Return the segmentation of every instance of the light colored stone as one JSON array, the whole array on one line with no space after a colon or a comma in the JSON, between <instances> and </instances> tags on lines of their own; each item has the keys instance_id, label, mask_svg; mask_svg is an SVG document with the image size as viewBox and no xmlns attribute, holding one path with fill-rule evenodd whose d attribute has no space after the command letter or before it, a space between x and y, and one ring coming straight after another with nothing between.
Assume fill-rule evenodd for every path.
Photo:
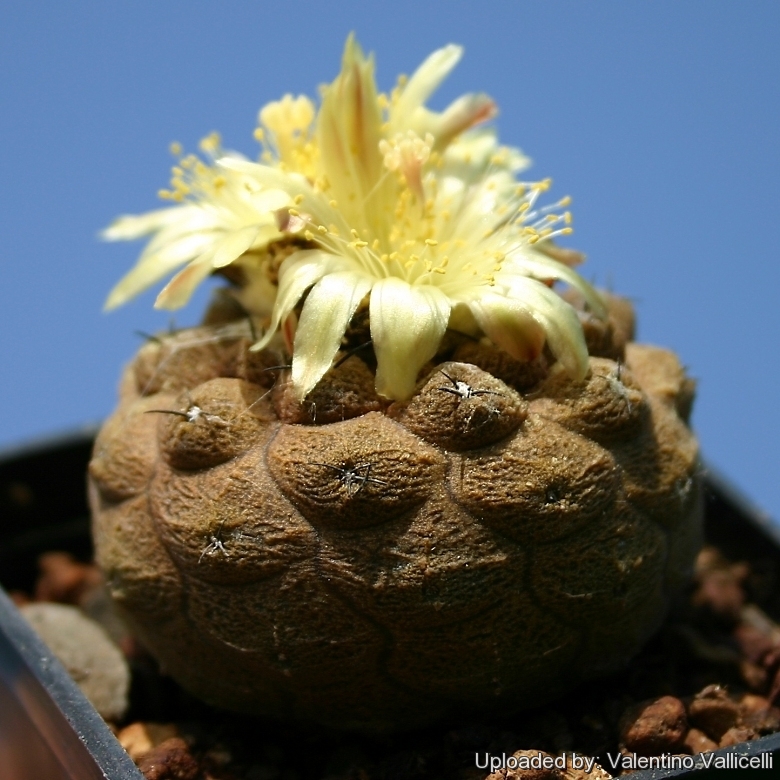
<instances>
[{"instance_id":1,"label":"light colored stone","mask_svg":"<svg viewBox=\"0 0 780 780\"><path fill-rule=\"evenodd\" d=\"M45 602L38 602L23 606L20 611L25 618L62 664L101 716L107 720L119 720L127 709L130 674L125 658L100 626L75 607Z\"/></svg>"}]
</instances>

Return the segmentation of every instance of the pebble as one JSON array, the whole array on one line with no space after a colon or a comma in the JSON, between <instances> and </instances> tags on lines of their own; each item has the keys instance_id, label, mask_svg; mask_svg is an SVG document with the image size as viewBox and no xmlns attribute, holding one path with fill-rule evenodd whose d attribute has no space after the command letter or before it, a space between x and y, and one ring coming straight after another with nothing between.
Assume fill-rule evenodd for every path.
<instances>
[{"instance_id":1,"label":"pebble","mask_svg":"<svg viewBox=\"0 0 780 780\"><path fill-rule=\"evenodd\" d=\"M134 761L138 761L141 757L166 740L179 736L177 727L172 723L165 724L146 722L134 722L119 731L117 738L121 745Z\"/></svg>"},{"instance_id":2,"label":"pebble","mask_svg":"<svg viewBox=\"0 0 780 780\"><path fill-rule=\"evenodd\" d=\"M740 717L739 705L729 697L725 689L717 685L709 685L695 696L688 708L688 714L692 724L703 731L713 740L719 742L727 731L738 724Z\"/></svg>"},{"instance_id":3,"label":"pebble","mask_svg":"<svg viewBox=\"0 0 780 780\"><path fill-rule=\"evenodd\" d=\"M685 707L679 699L671 696L665 696L653 701L642 703L628 709L621 719L620 731L622 744L631 752L646 756L659 755L663 753L671 753L682 747L688 728Z\"/></svg>"},{"instance_id":4,"label":"pebble","mask_svg":"<svg viewBox=\"0 0 780 780\"><path fill-rule=\"evenodd\" d=\"M544 768L513 768L501 769L490 774L485 780L564 780L564 774L558 769L554 767ZM542 751L534 750L520 750L513 753L513 757L520 760L525 759L529 761L547 758L551 761L554 757L549 754Z\"/></svg>"},{"instance_id":5,"label":"pebble","mask_svg":"<svg viewBox=\"0 0 780 780\"><path fill-rule=\"evenodd\" d=\"M709 548L701 552L696 564L696 576L698 587L693 597L693 603L708 607L717 615L728 620L737 620L746 598L742 584L749 572L744 564L730 564L716 550Z\"/></svg>"},{"instance_id":6,"label":"pebble","mask_svg":"<svg viewBox=\"0 0 780 780\"><path fill-rule=\"evenodd\" d=\"M739 702L739 706L742 712L747 714L761 712L768 709L770 707L770 703L767 698L751 693L747 693L742 695Z\"/></svg>"},{"instance_id":7,"label":"pebble","mask_svg":"<svg viewBox=\"0 0 780 780\"><path fill-rule=\"evenodd\" d=\"M733 634L734 638L738 644L744 656L750 661L754 663L760 663L775 646L772 636L762 631L756 626L743 621L736 625Z\"/></svg>"},{"instance_id":8,"label":"pebble","mask_svg":"<svg viewBox=\"0 0 780 780\"><path fill-rule=\"evenodd\" d=\"M140 758L136 765L147 780L194 780L199 774L199 767L197 762L191 754L187 744L181 737L174 737L164 741Z\"/></svg>"},{"instance_id":9,"label":"pebble","mask_svg":"<svg viewBox=\"0 0 780 780\"><path fill-rule=\"evenodd\" d=\"M556 760L560 761L561 757L565 758L565 768L550 767L546 768L504 768L490 774L483 780L611 780L613 776L594 761L588 772L583 768L573 766L571 756L563 754ZM556 758L551 754L536 750L519 750L512 754L514 758L538 761L540 757L552 760Z\"/></svg>"},{"instance_id":10,"label":"pebble","mask_svg":"<svg viewBox=\"0 0 780 780\"><path fill-rule=\"evenodd\" d=\"M736 726L727 730L722 736L720 740L719 747L728 747L757 738L756 732L745 726Z\"/></svg>"},{"instance_id":11,"label":"pebble","mask_svg":"<svg viewBox=\"0 0 780 780\"><path fill-rule=\"evenodd\" d=\"M35 601L53 602L76 605L93 588L98 587L102 580L100 573L96 566L77 562L70 553L60 552L48 552L38 557L39 576L36 582L35 593Z\"/></svg>"},{"instance_id":12,"label":"pebble","mask_svg":"<svg viewBox=\"0 0 780 780\"><path fill-rule=\"evenodd\" d=\"M130 672L122 653L112 642L101 627L85 616L75 607L45 602L38 602L22 606L20 612L62 664L101 716L107 720L119 720L127 710Z\"/></svg>"},{"instance_id":13,"label":"pebble","mask_svg":"<svg viewBox=\"0 0 780 780\"><path fill-rule=\"evenodd\" d=\"M780 711L775 707L767 707L766 709L749 712L742 717L742 725L751 729L761 735L774 733L780 730Z\"/></svg>"},{"instance_id":14,"label":"pebble","mask_svg":"<svg viewBox=\"0 0 780 780\"><path fill-rule=\"evenodd\" d=\"M702 731L694 727L688 731L684 741L684 747L693 755L705 752L709 752L718 749L718 743L712 740Z\"/></svg>"}]
</instances>

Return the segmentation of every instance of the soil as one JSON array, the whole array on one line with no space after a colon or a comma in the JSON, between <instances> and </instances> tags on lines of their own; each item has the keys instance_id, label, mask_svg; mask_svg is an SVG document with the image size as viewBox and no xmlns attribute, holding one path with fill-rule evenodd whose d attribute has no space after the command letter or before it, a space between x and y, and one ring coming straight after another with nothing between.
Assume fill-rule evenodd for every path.
<instances>
[{"instance_id":1,"label":"soil","mask_svg":"<svg viewBox=\"0 0 780 780\"><path fill-rule=\"evenodd\" d=\"M469 780L522 780L556 778L608 777L621 771L611 767L620 753L641 756L701 753L780 731L780 590L780 555L769 545L756 543L721 520L708 525L709 544L698 557L694 582L676 603L662 629L622 673L584 685L552 705L522 714L448 724L418 732L369 737L275 723L216 710L190 697L160 672L152 658L114 622L102 601L99 573L91 563L79 563L68 553L48 553L39 558L39 575L33 590L10 593L18 604L41 600L81 605L117 638L133 671L130 704L125 718L109 725L148 780L411 780L417 778ZM598 763L591 774L569 768L499 769L491 774L484 768L489 756L540 757L542 751L552 758L566 753L594 757Z\"/></svg>"}]
</instances>

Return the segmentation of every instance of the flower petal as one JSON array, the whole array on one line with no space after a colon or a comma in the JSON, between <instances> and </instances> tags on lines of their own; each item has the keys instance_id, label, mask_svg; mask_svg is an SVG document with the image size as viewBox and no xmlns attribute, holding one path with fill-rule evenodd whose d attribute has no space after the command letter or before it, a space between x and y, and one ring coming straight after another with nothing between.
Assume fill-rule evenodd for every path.
<instances>
[{"instance_id":1,"label":"flower petal","mask_svg":"<svg viewBox=\"0 0 780 780\"><path fill-rule=\"evenodd\" d=\"M136 265L117 284L111 291L104 305L105 310L114 309L157 282L183 263L199 257L206 247L213 243L214 238L212 233L195 233L183 237L161 248L156 252L149 254L148 249L144 252Z\"/></svg>"},{"instance_id":2,"label":"flower petal","mask_svg":"<svg viewBox=\"0 0 780 780\"><path fill-rule=\"evenodd\" d=\"M266 189L250 193L246 196L254 208L260 213L271 213L290 204L291 198L287 192L281 189L276 188L274 189Z\"/></svg>"},{"instance_id":3,"label":"flower petal","mask_svg":"<svg viewBox=\"0 0 780 780\"><path fill-rule=\"evenodd\" d=\"M295 336L291 376L296 396L302 400L315 386L330 367L349 323L361 301L371 288L372 282L368 277L348 271L327 274L312 288L304 304Z\"/></svg>"},{"instance_id":4,"label":"flower petal","mask_svg":"<svg viewBox=\"0 0 780 780\"><path fill-rule=\"evenodd\" d=\"M585 253L576 250L558 245L551 239L536 243L533 249L571 268L581 264L585 259Z\"/></svg>"},{"instance_id":5,"label":"flower petal","mask_svg":"<svg viewBox=\"0 0 780 780\"><path fill-rule=\"evenodd\" d=\"M315 225L326 225L335 223L348 234L348 225L338 210L329 205L332 196L325 197L320 193L315 192L305 178L300 175L257 163L232 159L222 158L218 162L220 166L228 170L240 172L253 179L259 186L266 187L285 192L290 200L300 196L303 202L300 207Z\"/></svg>"},{"instance_id":6,"label":"flower petal","mask_svg":"<svg viewBox=\"0 0 780 780\"><path fill-rule=\"evenodd\" d=\"M381 131L382 117L377 98L373 57L366 58L354 37L350 35L345 46L341 72L331 85L324 89L321 107L317 118L316 137L320 150L320 157L325 177L330 184L332 196L345 208L354 208L363 214L366 200L384 172L379 146L382 135Z\"/></svg>"},{"instance_id":7,"label":"flower petal","mask_svg":"<svg viewBox=\"0 0 780 780\"><path fill-rule=\"evenodd\" d=\"M511 264L520 272L516 276L531 276L537 279L563 281L582 293L593 314L604 320L607 316L606 307L597 291L573 269L549 256L525 251L526 252L511 254Z\"/></svg>"},{"instance_id":8,"label":"flower petal","mask_svg":"<svg viewBox=\"0 0 780 780\"><path fill-rule=\"evenodd\" d=\"M390 115L390 129L389 136L402 131L409 126L408 122L415 110L422 106L454 68L462 57L463 47L454 44L450 44L435 51L427 57L412 75L400 95L396 104L392 107Z\"/></svg>"},{"instance_id":9,"label":"flower petal","mask_svg":"<svg viewBox=\"0 0 780 780\"><path fill-rule=\"evenodd\" d=\"M466 94L457 99L441 113L432 111L424 105L427 100L458 63L463 53L462 47L451 44L432 53L417 69L401 92L396 103L391 107L388 124L388 137L411 129L423 138L428 132L434 136L436 149L442 150L459 134L478 123L489 120L498 113L494 100L483 94Z\"/></svg>"},{"instance_id":10,"label":"flower petal","mask_svg":"<svg viewBox=\"0 0 780 780\"><path fill-rule=\"evenodd\" d=\"M155 302L155 308L160 309L174 310L182 307L187 303L197 286L210 275L213 269L213 262L214 254L212 250L208 250L172 278L159 294Z\"/></svg>"},{"instance_id":11,"label":"flower petal","mask_svg":"<svg viewBox=\"0 0 780 780\"><path fill-rule=\"evenodd\" d=\"M221 268L233 262L252 246L259 232L259 228L256 224L227 234L215 247L213 262L213 268Z\"/></svg>"},{"instance_id":12,"label":"flower petal","mask_svg":"<svg viewBox=\"0 0 780 780\"><path fill-rule=\"evenodd\" d=\"M281 324L295 307L307 289L323 278L327 274L349 269L347 263L341 258L321 250L302 250L289 256L281 265L279 271L279 287L269 328L264 335L251 349L259 350L266 347L273 337Z\"/></svg>"},{"instance_id":13,"label":"flower petal","mask_svg":"<svg viewBox=\"0 0 780 780\"><path fill-rule=\"evenodd\" d=\"M231 157L222 157L217 160L217 164L220 168L244 174L254 179L262 186L283 191L290 196L308 193L312 190L302 175L263 164Z\"/></svg>"},{"instance_id":14,"label":"flower petal","mask_svg":"<svg viewBox=\"0 0 780 780\"><path fill-rule=\"evenodd\" d=\"M517 360L529 361L534 359L541 353L545 340L545 334L542 327L533 316L529 306L522 301L494 293L483 293L468 302L469 307L480 327L492 342Z\"/></svg>"},{"instance_id":15,"label":"flower petal","mask_svg":"<svg viewBox=\"0 0 780 780\"><path fill-rule=\"evenodd\" d=\"M190 215L200 210L197 206L191 205L168 207L138 215L124 215L117 218L106 228L100 233L100 237L107 241L130 240L141 238L175 223L188 220Z\"/></svg>"},{"instance_id":16,"label":"flower petal","mask_svg":"<svg viewBox=\"0 0 780 780\"><path fill-rule=\"evenodd\" d=\"M574 309L555 292L541 282L525 277L519 277L513 282L510 294L523 300L528 306L532 315L544 329L550 349L570 376L580 379L586 375L589 367L588 353L581 324Z\"/></svg>"},{"instance_id":17,"label":"flower petal","mask_svg":"<svg viewBox=\"0 0 780 780\"><path fill-rule=\"evenodd\" d=\"M376 389L381 395L398 400L408 398L413 392L419 371L424 364L434 356L446 329L452 304L447 296L436 287L429 285L411 285L395 276L378 281L373 287L370 300L370 324L375 354L377 358Z\"/></svg>"},{"instance_id":18,"label":"flower petal","mask_svg":"<svg viewBox=\"0 0 780 780\"><path fill-rule=\"evenodd\" d=\"M496 103L487 95L479 93L464 95L457 99L443 112L435 118L435 123L430 131L436 139L436 149L443 149L460 134L471 127L495 117L498 113Z\"/></svg>"},{"instance_id":19,"label":"flower petal","mask_svg":"<svg viewBox=\"0 0 780 780\"><path fill-rule=\"evenodd\" d=\"M442 156L443 160L442 175L457 177L469 184L476 183L490 170L504 170L512 175L531 166L531 160L518 149L510 147L499 146L495 128L474 128L462 134L447 147ZM512 177L512 185L516 187L517 183Z\"/></svg>"}]
</instances>

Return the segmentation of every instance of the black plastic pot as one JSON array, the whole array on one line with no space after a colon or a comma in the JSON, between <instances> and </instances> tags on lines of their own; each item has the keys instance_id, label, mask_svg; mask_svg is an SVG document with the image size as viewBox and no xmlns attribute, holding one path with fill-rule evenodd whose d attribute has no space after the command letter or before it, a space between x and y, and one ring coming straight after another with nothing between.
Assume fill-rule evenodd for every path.
<instances>
[{"instance_id":1,"label":"black plastic pot","mask_svg":"<svg viewBox=\"0 0 780 780\"><path fill-rule=\"evenodd\" d=\"M59 662L28 625L0 587L0 779L5 780L143 780L143 776ZM85 472L95 431L86 431L37 446L0 455L0 580L6 588L30 589L36 575L36 557L46 549L63 549L83 557L90 552L88 512L85 497Z\"/></svg>"},{"instance_id":2,"label":"black plastic pot","mask_svg":"<svg viewBox=\"0 0 780 780\"><path fill-rule=\"evenodd\" d=\"M141 775L104 723L45 645L37 638L0 587L0 779L5 780L91 780L98 777L113 780L143 780ZM0 453L0 582L5 588L31 590L35 579L37 555L50 549L64 550L85 559L90 555L89 521L85 495L85 475L95 430L89 430L31 447ZM727 546L732 558L770 557L780 565L780 528L753 507L718 474L710 472L707 478L706 535L709 542ZM780 733L716 751L715 757L727 757L727 766L739 767L739 757L772 756L772 765L780 770ZM724 778L722 770L704 767L706 759L696 756L693 768L640 771L631 775L632 780L646 780L671 777Z\"/></svg>"}]
</instances>

